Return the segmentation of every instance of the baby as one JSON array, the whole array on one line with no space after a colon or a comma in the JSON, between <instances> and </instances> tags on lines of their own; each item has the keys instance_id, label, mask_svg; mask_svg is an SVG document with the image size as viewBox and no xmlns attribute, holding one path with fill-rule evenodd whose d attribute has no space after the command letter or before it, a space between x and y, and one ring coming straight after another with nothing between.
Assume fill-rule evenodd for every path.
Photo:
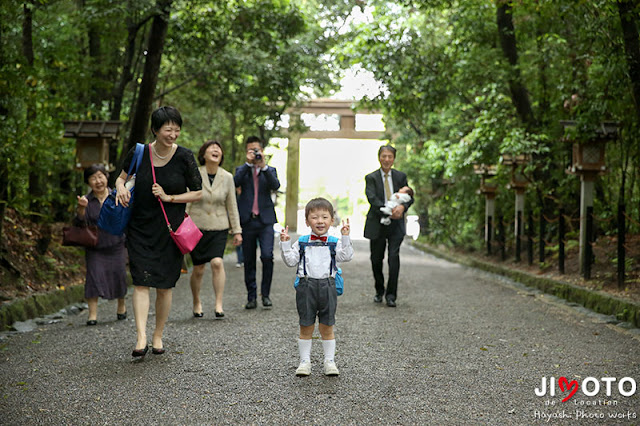
<instances>
[{"instance_id":1,"label":"baby","mask_svg":"<svg viewBox=\"0 0 640 426\"><path fill-rule=\"evenodd\" d=\"M400 188L398 192L394 193L391 197L380 210L383 215L381 218L380 223L384 225L389 225L391 222L391 218L392 210L397 206L408 202L414 197L414 192L409 186L405 186Z\"/></svg>"}]
</instances>

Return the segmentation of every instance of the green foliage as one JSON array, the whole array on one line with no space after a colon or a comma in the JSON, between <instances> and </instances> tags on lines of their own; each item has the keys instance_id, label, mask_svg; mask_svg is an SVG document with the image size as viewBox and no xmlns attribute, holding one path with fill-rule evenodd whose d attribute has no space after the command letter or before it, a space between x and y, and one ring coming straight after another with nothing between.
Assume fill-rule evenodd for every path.
<instances>
[{"instance_id":1,"label":"green foliage","mask_svg":"<svg viewBox=\"0 0 640 426\"><path fill-rule=\"evenodd\" d=\"M166 61L171 72L163 72L161 83L183 79L191 82L179 91L168 95L164 101L178 105L189 119L182 137L188 146L197 147L206 139L214 138L221 140L232 162L236 163L244 158L242 144L248 135L257 134L268 140L270 136L277 135L277 125L284 110L304 97L303 87L310 87L317 93L321 93L331 86L329 66L326 55L332 41L323 35L323 30L314 19L312 14L306 14L295 2L266 0L246 2L185 2L182 10L176 14L170 30Z\"/></svg>"},{"instance_id":2,"label":"green foliage","mask_svg":"<svg viewBox=\"0 0 640 426\"><path fill-rule=\"evenodd\" d=\"M579 179L564 172L571 161L571 145L562 141L564 132L559 120L576 120L578 132L570 135L574 140L590 140L602 121L619 121L622 130L618 139L608 144L607 159L609 173L602 177L595 204L605 219L617 203L618 188L626 181L623 192L636 218L640 197L640 147L636 119L617 7L613 1L584 2L525 0L512 4L518 62L516 74L506 59L498 40L495 3L472 0L447 2L381 1L369 2L375 20L358 26L352 41L341 48L340 57L345 63L356 64L372 72L387 90L363 103L384 110L387 128L405 156L399 156L397 166L407 172L418 195L414 206L433 241L477 241L484 218L483 199L475 194L479 181L473 174L472 164L500 165L502 154L529 154L531 161L522 172L529 181L527 209L548 214L560 207L573 217L578 213ZM517 74L528 95L535 118L533 128L522 122L516 112L510 83ZM511 216L514 194L504 188L510 179L511 167L500 166L492 181L498 185L498 215ZM613 221L603 222L607 233Z\"/></svg>"},{"instance_id":3,"label":"green foliage","mask_svg":"<svg viewBox=\"0 0 640 426\"><path fill-rule=\"evenodd\" d=\"M225 167L231 167L243 160L242 141L251 133L267 138L280 135L279 120L287 108L314 96L324 96L335 90L340 68L357 65L373 73L383 88L379 95L361 104L383 110L388 131L399 151L397 167L407 171L417 195L414 209L433 240L473 245L482 233L484 201L476 192L480 180L473 173L474 164L498 165L498 175L490 179L500 188L497 197L498 214L510 218L514 201L513 193L506 189L512 169L500 163L502 154L529 154L531 161L522 172L529 181L526 208L553 217L561 206L573 218L578 214L579 179L564 172L571 163L571 145L562 139L589 140L603 120L619 122L619 138L607 144L607 173L597 180L595 207L599 218L610 219L618 202L625 202L630 217L640 216L640 124L632 95L617 3L609 1L527 0L512 3L518 63L514 68L504 57L496 23L496 3L479 0L430 1L264 0L199 1L173 0L156 95L157 104L173 104L182 111L185 121L180 143L196 150L205 139L220 139L225 149ZM36 213L50 219L75 203L73 191L82 192L80 175L72 173L76 141L62 138L63 120L121 118L121 136L126 134L141 78L152 18L157 13L155 0L87 0L83 2L41 0L25 3L9 0L0 4L0 123L5 141L0 145L0 167L8 171L9 183L4 202L24 212L40 205ZM517 78L526 91L533 113L533 123L523 123L514 106L513 80ZM29 63L24 53L23 26L26 10L32 14L34 64ZM349 20L355 10L372 16L362 24ZM575 120L575 131L566 134L559 120ZM604 220L602 232L612 233L614 220ZM116 107L120 84L124 83L121 106ZM125 69L127 53L132 55L131 69ZM71 191L60 189L64 180L70 181Z\"/></svg>"},{"instance_id":4,"label":"green foliage","mask_svg":"<svg viewBox=\"0 0 640 426\"><path fill-rule=\"evenodd\" d=\"M626 258L625 257L624 268L625 272L628 273L632 271L633 269L634 263L634 259ZM611 261L616 269L617 269L618 265L618 258L616 257L612 259L611 260Z\"/></svg>"},{"instance_id":5,"label":"green foliage","mask_svg":"<svg viewBox=\"0 0 640 426\"><path fill-rule=\"evenodd\" d=\"M124 122L119 135L126 135L141 78L151 19L157 12L154 0L88 0L83 2L41 1L24 3L32 17L32 45L35 61L30 65L24 53L23 21L26 15L22 2L11 0L0 5L0 73L0 120L5 138L0 147L1 167L8 169L7 205L24 211L39 205L34 213L46 220L71 212L76 196L60 188L75 163L75 140L62 138L64 120L108 120L113 115L119 84L125 83L122 102L114 114ZM344 16L349 9L347 1L322 2L274 0L200 1L175 0L172 5L169 27L156 94L158 104L174 104L182 111L185 121L182 143L196 150L206 138L220 139L227 149L227 167L241 162L242 140L251 133L267 138L279 130L276 125L285 109L312 93L321 94L333 88L330 49L338 37L334 24L328 20L332 12ZM71 172L71 188L79 193L83 190L79 174ZM132 53L131 69L125 67L127 51ZM131 34L133 38L131 47L127 38Z\"/></svg>"}]
</instances>

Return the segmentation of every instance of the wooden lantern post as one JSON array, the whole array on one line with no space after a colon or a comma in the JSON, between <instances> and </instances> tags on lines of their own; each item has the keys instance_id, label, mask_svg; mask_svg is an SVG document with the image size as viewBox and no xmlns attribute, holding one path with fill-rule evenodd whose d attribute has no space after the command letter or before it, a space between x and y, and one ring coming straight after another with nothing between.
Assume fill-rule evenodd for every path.
<instances>
[{"instance_id":1,"label":"wooden lantern post","mask_svg":"<svg viewBox=\"0 0 640 426\"><path fill-rule=\"evenodd\" d=\"M477 193L485 195L485 241L488 255L492 255L492 249L491 249L494 232L495 206L495 200L497 192L497 185L493 184L487 182L487 179L496 175L497 171L495 165L474 164L474 173L481 176L481 182L480 187Z\"/></svg>"},{"instance_id":2,"label":"wooden lantern post","mask_svg":"<svg viewBox=\"0 0 640 426\"><path fill-rule=\"evenodd\" d=\"M515 190L515 205L514 232L516 248L516 261L520 261L521 245L521 237L523 233L524 214L525 202L525 194L528 182L526 178L522 173L523 166L530 161L530 156L526 154L510 155L512 154L502 154L502 165L511 166L511 178L507 188Z\"/></svg>"},{"instance_id":3,"label":"wooden lantern post","mask_svg":"<svg viewBox=\"0 0 640 426\"><path fill-rule=\"evenodd\" d=\"M592 251L591 244L593 240L593 202L594 184L597 177L606 172L605 153L606 142L615 139L618 133L618 122L603 122L591 137L585 141L577 141L570 138L564 138L565 142L572 143L572 161L566 172L580 176L581 183L580 204L580 229L579 248L580 272L586 279L590 279L590 271L592 260ZM560 121L565 130L575 129L576 121Z\"/></svg>"},{"instance_id":4,"label":"wooden lantern post","mask_svg":"<svg viewBox=\"0 0 640 426\"><path fill-rule=\"evenodd\" d=\"M299 179L300 147L301 132L289 132L287 152L287 166L286 173L287 181L285 211L285 224L289 229L290 232L297 232ZM300 115L290 115L290 126L293 127L300 125Z\"/></svg>"},{"instance_id":5,"label":"wooden lantern post","mask_svg":"<svg viewBox=\"0 0 640 426\"><path fill-rule=\"evenodd\" d=\"M113 171L116 167L109 162L109 141L117 139L121 121L64 121L65 131L64 138L76 138L76 169L84 169L93 164L103 164L108 171Z\"/></svg>"}]
</instances>

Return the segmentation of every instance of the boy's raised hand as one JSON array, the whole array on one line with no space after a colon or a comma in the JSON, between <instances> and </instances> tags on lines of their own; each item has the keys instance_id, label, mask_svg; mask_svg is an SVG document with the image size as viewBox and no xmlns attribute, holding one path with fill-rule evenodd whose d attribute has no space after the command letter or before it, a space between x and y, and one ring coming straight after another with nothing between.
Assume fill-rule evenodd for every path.
<instances>
[{"instance_id":1,"label":"boy's raised hand","mask_svg":"<svg viewBox=\"0 0 640 426\"><path fill-rule=\"evenodd\" d=\"M344 219L342 222L341 234L344 235L349 235L350 231L350 229L349 218L346 219L346 225Z\"/></svg>"},{"instance_id":2,"label":"boy's raised hand","mask_svg":"<svg viewBox=\"0 0 640 426\"><path fill-rule=\"evenodd\" d=\"M288 225L287 227L282 229L280 233L280 241L283 242L288 241L291 239L288 233Z\"/></svg>"}]
</instances>

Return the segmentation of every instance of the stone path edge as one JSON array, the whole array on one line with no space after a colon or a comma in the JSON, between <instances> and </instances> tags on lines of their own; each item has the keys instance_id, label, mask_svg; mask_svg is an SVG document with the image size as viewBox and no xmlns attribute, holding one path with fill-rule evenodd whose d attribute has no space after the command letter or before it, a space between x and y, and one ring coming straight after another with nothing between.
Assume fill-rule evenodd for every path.
<instances>
[{"instance_id":1,"label":"stone path edge","mask_svg":"<svg viewBox=\"0 0 640 426\"><path fill-rule=\"evenodd\" d=\"M627 322L640 329L640 304L618 298L602 292L588 289L569 283L533 275L529 273L504 267L467 256L462 256L450 253L426 244L414 241L410 243L416 248L440 258L456 263L504 276L527 286L536 288L548 294L564 299L569 302L578 304L598 313L615 316L617 320Z\"/></svg>"},{"instance_id":2,"label":"stone path edge","mask_svg":"<svg viewBox=\"0 0 640 426\"><path fill-rule=\"evenodd\" d=\"M615 316L617 320L627 322L640 329L640 305L594 290L587 289L569 283L538 276L486 262L466 256L455 255L426 244L413 241L411 244L418 249L449 261L504 276L520 283L540 290L544 292L580 305L598 313ZM51 314L67 306L84 300L84 285L77 285L47 293L37 294L24 298L20 298L0 306L0 330L10 330L13 323L17 321L23 321Z\"/></svg>"},{"instance_id":3,"label":"stone path edge","mask_svg":"<svg viewBox=\"0 0 640 426\"><path fill-rule=\"evenodd\" d=\"M84 300L84 284L67 287L63 290L60 289L45 293L35 294L29 297L19 298L0 306L0 331L10 330L13 323L17 321L23 321L40 317L54 313L67 306Z\"/></svg>"}]
</instances>

